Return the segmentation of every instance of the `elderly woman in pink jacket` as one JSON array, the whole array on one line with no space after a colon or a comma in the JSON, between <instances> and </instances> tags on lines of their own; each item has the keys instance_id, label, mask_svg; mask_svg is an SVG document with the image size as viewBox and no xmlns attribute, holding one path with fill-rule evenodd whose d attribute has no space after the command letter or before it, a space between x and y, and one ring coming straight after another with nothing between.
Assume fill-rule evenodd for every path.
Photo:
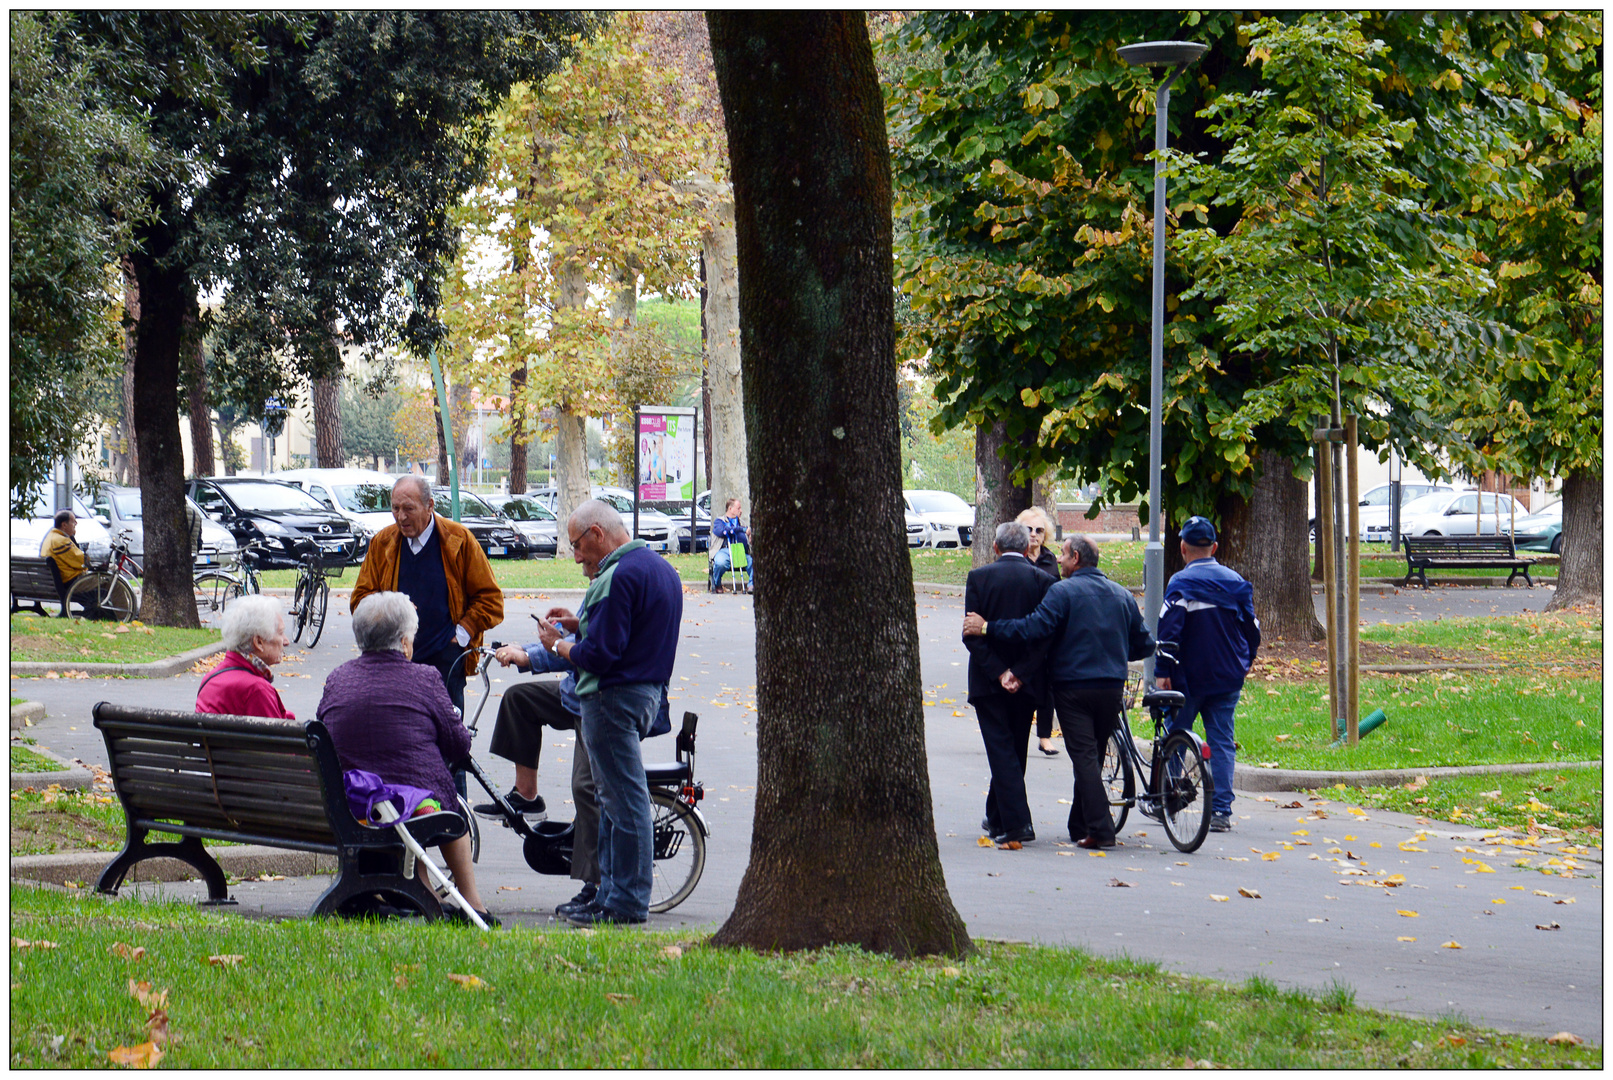
<instances>
[{"instance_id":1,"label":"elderly woman in pink jacket","mask_svg":"<svg viewBox=\"0 0 1613 1080\"><path fill-rule=\"evenodd\" d=\"M195 712L295 719L286 708L273 684L272 666L280 663L290 642L286 635L283 608L280 600L269 596L242 596L229 604L222 623L222 636L226 651L220 664L205 676L197 694Z\"/></svg>"}]
</instances>

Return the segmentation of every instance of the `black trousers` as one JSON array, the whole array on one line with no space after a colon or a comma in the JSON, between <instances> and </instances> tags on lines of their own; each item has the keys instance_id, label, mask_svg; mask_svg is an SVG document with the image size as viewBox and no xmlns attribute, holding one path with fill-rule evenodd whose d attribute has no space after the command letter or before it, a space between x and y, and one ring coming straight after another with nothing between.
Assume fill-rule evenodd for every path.
<instances>
[{"instance_id":1,"label":"black trousers","mask_svg":"<svg viewBox=\"0 0 1613 1080\"><path fill-rule=\"evenodd\" d=\"M518 683L505 692L501 702L490 745L490 752L524 767L538 769L543 747L543 728L573 731L579 718L565 710L561 700L559 679ZM597 855L600 809L596 788L585 745L579 734L575 741L571 788L575 812L570 877L598 885L600 877Z\"/></svg>"},{"instance_id":2,"label":"black trousers","mask_svg":"<svg viewBox=\"0 0 1613 1080\"><path fill-rule=\"evenodd\" d=\"M1036 712L1036 732L1038 739L1048 739L1052 737L1055 708L1050 687L1044 694L1042 700L1038 702Z\"/></svg>"},{"instance_id":3,"label":"black trousers","mask_svg":"<svg viewBox=\"0 0 1613 1080\"><path fill-rule=\"evenodd\" d=\"M998 835L1020 829L1032 824L1024 778L1027 760L1029 734L1037 701L1021 690L1013 695L1006 692L983 695L970 701L976 712L991 774L991 780L986 801L985 818L992 833Z\"/></svg>"},{"instance_id":4,"label":"black trousers","mask_svg":"<svg viewBox=\"0 0 1613 1080\"><path fill-rule=\"evenodd\" d=\"M1105 843L1114 842L1115 831L1100 773L1104 744L1118 725L1123 687L1078 688L1065 685L1053 687L1058 718L1074 773L1074 788L1068 826L1072 841L1087 837Z\"/></svg>"}]
</instances>

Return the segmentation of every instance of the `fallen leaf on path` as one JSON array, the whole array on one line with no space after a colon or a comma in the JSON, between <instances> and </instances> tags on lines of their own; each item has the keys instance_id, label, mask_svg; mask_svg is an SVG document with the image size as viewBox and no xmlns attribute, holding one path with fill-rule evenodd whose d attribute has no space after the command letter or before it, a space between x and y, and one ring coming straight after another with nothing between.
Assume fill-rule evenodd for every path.
<instances>
[{"instance_id":1,"label":"fallen leaf on path","mask_svg":"<svg viewBox=\"0 0 1613 1080\"><path fill-rule=\"evenodd\" d=\"M1102 858L1106 857L1106 853L1102 851L1090 851L1086 853L1091 857L1098 857Z\"/></svg>"},{"instance_id":2,"label":"fallen leaf on path","mask_svg":"<svg viewBox=\"0 0 1613 1080\"><path fill-rule=\"evenodd\" d=\"M1283 804L1280 808L1285 809L1304 809L1303 803L1297 800L1287 804Z\"/></svg>"},{"instance_id":3,"label":"fallen leaf on path","mask_svg":"<svg viewBox=\"0 0 1613 1080\"><path fill-rule=\"evenodd\" d=\"M132 960L139 960L145 955L146 951L144 947L134 947L122 942L115 942L111 947L111 951L122 958Z\"/></svg>"},{"instance_id":4,"label":"fallen leaf on path","mask_svg":"<svg viewBox=\"0 0 1613 1080\"><path fill-rule=\"evenodd\" d=\"M1238 894L1246 898L1259 899L1261 895L1258 890L1244 887L1239 887Z\"/></svg>"},{"instance_id":5,"label":"fallen leaf on path","mask_svg":"<svg viewBox=\"0 0 1613 1080\"><path fill-rule=\"evenodd\" d=\"M1560 924L1554 921L1547 924L1536 924L1535 928L1538 930L1552 931L1561 929Z\"/></svg>"},{"instance_id":6,"label":"fallen leaf on path","mask_svg":"<svg viewBox=\"0 0 1613 1080\"><path fill-rule=\"evenodd\" d=\"M1453 940L1442 943L1441 948L1454 949L1461 949L1464 947L1455 941Z\"/></svg>"},{"instance_id":7,"label":"fallen leaf on path","mask_svg":"<svg viewBox=\"0 0 1613 1080\"><path fill-rule=\"evenodd\" d=\"M1208 898L1215 902L1225 902L1229 901L1230 897L1225 895L1214 894L1210 894Z\"/></svg>"},{"instance_id":8,"label":"fallen leaf on path","mask_svg":"<svg viewBox=\"0 0 1613 1080\"><path fill-rule=\"evenodd\" d=\"M468 990L484 989L487 985L476 975L448 973L446 977L457 984L463 989Z\"/></svg>"},{"instance_id":9,"label":"fallen leaf on path","mask_svg":"<svg viewBox=\"0 0 1613 1080\"><path fill-rule=\"evenodd\" d=\"M1533 891L1533 895L1547 897L1552 897L1556 894L1543 890L1537 889Z\"/></svg>"},{"instance_id":10,"label":"fallen leaf on path","mask_svg":"<svg viewBox=\"0 0 1613 1080\"><path fill-rule=\"evenodd\" d=\"M149 1041L135 1046L120 1046L108 1052L108 1058L114 1064L140 1069L153 1068L163 1057L163 1051L153 1042Z\"/></svg>"},{"instance_id":11,"label":"fallen leaf on path","mask_svg":"<svg viewBox=\"0 0 1613 1080\"><path fill-rule=\"evenodd\" d=\"M1415 911L1402 909L1397 909L1397 914L1404 917L1412 918L1419 917L1419 913Z\"/></svg>"},{"instance_id":12,"label":"fallen leaf on path","mask_svg":"<svg viewBox=\"0 0 1613 1080\"><path fill-rule=\"evenodd\" d=\"M520 886L515 886L502 885L498 886L498 891L521 891L522 887Z\"/></svg>"},{"instance_id":13,"label":"fallen leaf on path","mask_svg":"<svg viewBox=\"0 0 1613 1080\"><path fill-rule=\"evenodd\" d=\"M977 846L991 848L989 847L994 847L994 843L989 836L984 836L984 835L977 839Z\"/></svg>"},{"instance_id":14,"label":"fallen leaf on path","mask_svg":"<svg viewBox=\"0 0 1613 1080\"><path fill-rule=\"evenodd\" d=\"M1576 899L1571 897L1567 898L1554 900L1554 904L1559 905L1567 905L1576 903Z\"/></svg>"},{"instance_id":15,"label":"fallen leaf on path","mask_svg":"<svg viewBox=\"0 0 1613 1080\"><path fill-rule=\"evenodd\" d=\"M1004 846L1009 850L1022 850L1023 845L1021 841L1010 841Z\"/></svg>"},{"instance_id":16,"label":"fallen leaf on path","mask_svg":"<svg viewBox=\"0 0 1613 1080\"><path fill-rule=\"evenodd\" d=\"M1124 888L1127 887L1133 887L1134 883L1121 880L1117 878L1110 878L1107 884L1110 887Z\"/></svg>"},{"instance_id":17,"label":"fallen leaf on path","mask_svg":"<svg viewBox=\"0 0 1613 1080\"><path fill-rule=\"evenodd\" d=\"M1399 942L1416 942L1418 938L1410 936L1398 936L1396 940Z\"/></svg>"},{"instance_id":18,"label":"fallen leaf on path","mask_svg":"<svg viewBox=\"0 0 1613 1080\"><path fill-rule=\"evenodd\" d=\"M1278 860L1280 857L1280 853L1274 851L1262 854L1261 859L1264 862L1269 862Z\"/></svg>"},{"instance_id":19,"label":"fallen leaf on path","mask_svg":"<svg viewBox=\"0 0 1613 1080\"><path fill-rule=\"evenodd\" d=\"M1561 1031L1549 1037L1545 1040L1548 1044L1555 1045L1573 1045L1577 1046L1583 1044L1583 1039L1575 1034L1565 1031Z\"/></svg>"}]
</instances>

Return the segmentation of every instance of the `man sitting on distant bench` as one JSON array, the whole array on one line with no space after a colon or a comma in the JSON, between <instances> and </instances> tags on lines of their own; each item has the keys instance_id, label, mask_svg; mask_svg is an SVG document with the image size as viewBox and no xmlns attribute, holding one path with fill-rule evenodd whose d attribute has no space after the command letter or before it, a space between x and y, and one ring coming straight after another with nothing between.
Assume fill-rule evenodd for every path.
<instances>
[{"instance_id":1,"label":"man sitting on distant bench","mask_svg":"<svg viewBox=\"0 0 1613 1080\"><path fill-rule=\"evenodd\" d=\"M74 583L85 573L86 559L85 552L76 542L77 516L70 510L63 510L55 515L53 528L45 535L40 548L40 557L51 560L57 569L57 585L61 606L61 617L69 617L67 595ZM87 590L79 598L85 617L96 618L103 614L96 599L94 590Z\"/></svg>"}]
</instances>

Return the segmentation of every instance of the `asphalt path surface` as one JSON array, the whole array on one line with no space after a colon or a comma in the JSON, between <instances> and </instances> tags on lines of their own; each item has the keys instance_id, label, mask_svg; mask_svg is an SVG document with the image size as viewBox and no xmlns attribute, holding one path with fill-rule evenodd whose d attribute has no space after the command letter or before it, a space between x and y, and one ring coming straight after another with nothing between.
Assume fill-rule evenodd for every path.
<instances>
[{"instance_id":1,"label":"asphalt path surface","mask_svg":"<svg viewBox=\"0 0 1613 1080\"><path fill-rule=\"evenodd\" d=\"M1158 826L1133 815L1122 829L1122 846L1097 855L1074 847L1063 832L1072 786L1067 751L1050 759L1031 749L1027 781L1038 839L1017 852L979 844L988 770L966 691L967 654L960 641L961 590L920 590L917 599L925 690L925 738L941 857L951 896L973 936L1066 945L1157 961L1167 969L1238 983L1256 974L1284 987L1324 992L1336 981L1354 990L1359 1005L1546 1035L1565 1029L1600 1044L1603 1012L1601 852L1562 854L1484 844L1482 834L1387 812L1361 811L1341 792L1241 795L1234 805L1235 831L1212 835L1195 854L1177 853ZM651 927L714 930L729 916L748 858L756 781L753 599L690 592L672 690L674 719L687 709L700 714L697 768L711 833L706 870L694 894L673 912L651 917ZM47 718L27 733L60 756L105 764L105 747L91 723L90 706L99 699L190 709L200 677L188 674L168 679L12 679L13 694L46 702ZM485 822L477 883L491 910L508 924L551 925L551 908L575 892L574 881L535 874L524 862L516 836ZM1550 590L1463 587L1362 596L1362 618L1369 622L1541 610ZM324 637L313 651L294 646L275 678L288 707L301 718L314 717L326 673L356 655L344 599L334 596ZM302 916L329 879L307 878L234 885L242 914ZM553 819L569 820L570 733L554 733L540 769L540 788ZM513 767L486 752L501 691L525 675L494 668L490 701L478 724L476 757L502 790L513 782ZM545 597L507 599L507 620L489 639L529 641L531 620L553 604L574 607L580 593L556 591ZM197 883L133 886L125 895L199 896ZM672 738L646 742L646 761L672 760ZM482 694L474 679L466 695L473 715Z\"/></svg>"}]
</instances>

